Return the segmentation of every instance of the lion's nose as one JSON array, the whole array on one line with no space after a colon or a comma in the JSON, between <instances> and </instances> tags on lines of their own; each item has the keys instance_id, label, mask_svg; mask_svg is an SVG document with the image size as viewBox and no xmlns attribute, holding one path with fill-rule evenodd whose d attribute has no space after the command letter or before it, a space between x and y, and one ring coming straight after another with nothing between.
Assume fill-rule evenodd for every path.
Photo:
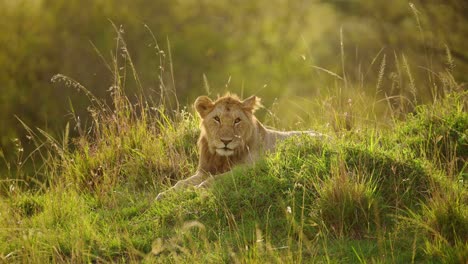
<instances>
[{"instance_id":1,"label":"lion's nose","mask_svg":"<svg viewBox=\"0 0 468 264\"><path fill-rule=\"evenodd\" d=\"M232 143L232 139L221 139L221 140L225 145L226 147L231 141Z\"/></svg>"}]
</instances>

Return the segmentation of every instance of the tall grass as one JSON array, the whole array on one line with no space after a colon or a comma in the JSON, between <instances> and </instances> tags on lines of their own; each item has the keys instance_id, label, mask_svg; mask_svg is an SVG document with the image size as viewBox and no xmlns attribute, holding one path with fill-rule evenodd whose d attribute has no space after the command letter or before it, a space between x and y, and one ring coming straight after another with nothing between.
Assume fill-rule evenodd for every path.
<instances>
[{"instance_id":1,"label":"tall grass","mask_svg":"<svg viewBox=\"0 0 468 264\"><path fill-rule=\"evenodd\" d=\"M217 180L212 188L204 190L191 189L169 194L163 201L154 201L156 194L196 170L196 141L199 119L188 110L181 108L174 97L175 82L168 43L165 52L155 40L156 53L161 64L157 77L161 88L157 99L153 100L144 90L120 29L116 29L116 48L110 62L105 62L114 77L109 93L110 100L98 99L74 79L61 75L54 76L53 81L60 81L85 93L89 98L90 123L86 125L72 110L72 124L66 126L62 139L55 139L42 130L24 126L36 148L33 154L23 157L19 141L17 146L18 164L10 164L10 173L1 181L0 220L0 258L7 262L205 262L211 263L278 262L296 263L307 262L416 262L433 261L462 263L468 259L467 236L468 217L467 212L466 169L468 146L467 92L462 92L448 72L440 75L439 81L447 92L435 97L432 105L418 106L416 82L412 79L409 63L402 55L403 63L393 77L391 87L408 87L408 91L371 102L367 100L347 100L348 90L333 100L330 121L334 130L325 126L316 128L334 134L331 140L302 137L289 139L253 166L235 168L230 176ZM382 81L388 63L384 54L381 61L376 86L376 94L385 89ZM20 163L26 160L42 160L34 174L23 173ZM127 95L125 87L130 81L140 87L137 95ZM340 87L347 89L358 87L343 74ZM391 125L375 126L375 120L385 116ZM79 137L70 138L69 132L73 127L79 132ZM378 115L376 106L385 107L384 115ZM318 98L316 107L324 106Z\"/></svg>"}]
</instances>

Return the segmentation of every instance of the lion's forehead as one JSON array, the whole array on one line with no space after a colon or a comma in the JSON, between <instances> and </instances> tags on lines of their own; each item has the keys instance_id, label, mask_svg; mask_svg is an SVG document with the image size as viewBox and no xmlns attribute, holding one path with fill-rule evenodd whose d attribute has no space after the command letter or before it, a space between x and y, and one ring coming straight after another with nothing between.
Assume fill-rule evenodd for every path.
<instances>
[{"instance_id":1,"label":"lion's forehead","mask_svg":"<svg viewBox=\"0 0 468 264\"><path fill-rule=\"evenodd\" d=\"M221 105L216 105L214 110L212 112L213 115L216 115L223 119L231 119L236 118L242 115L243 115L243 111L240 106L239 106L235 104L219 104Z\"/></svg>"}]
</instances>

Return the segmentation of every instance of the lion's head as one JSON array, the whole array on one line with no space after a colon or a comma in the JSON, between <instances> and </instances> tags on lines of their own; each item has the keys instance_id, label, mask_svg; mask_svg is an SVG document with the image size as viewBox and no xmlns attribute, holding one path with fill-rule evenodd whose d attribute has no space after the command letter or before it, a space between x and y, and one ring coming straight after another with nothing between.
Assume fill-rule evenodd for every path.
<instances>
[{"instance_id":1,"label":"lion's head","mask_svg":"<svg viewBox=\"0 0 468 264\"><path fill-rule=\"evenodd\" d=\"M260 98L252 96L242 101L236 96L228 94L213 101L208 96L201 96L196 99L195 104L195 108L202 120L201 125L201 137L205 138L208 145L208 149L212 154L216 153L220 156L224 156L228 157L236 153L245 151L255 131L256 120L253 114L260 106Z\"/></svg>"}]
</instances>

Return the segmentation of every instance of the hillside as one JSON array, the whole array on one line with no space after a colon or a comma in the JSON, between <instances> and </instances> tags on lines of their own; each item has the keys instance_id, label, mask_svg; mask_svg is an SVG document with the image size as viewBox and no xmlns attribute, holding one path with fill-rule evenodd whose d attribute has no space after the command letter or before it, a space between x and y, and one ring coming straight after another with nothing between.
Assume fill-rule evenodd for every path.
<instances>
[{"instance_id":1,"label":"hillside","mask_svg":"<svg viewBox=\"0 0 468 264\"><path fill-rule=\"evenodd\" d=\"M468 0L406 1L333 0L303 1L265 0L215 1L125 0L0 0L0 197L0 263L468 263L468 48ZM168 192L161 201L155 197L196 172L198 163L197 142L200 118L193 106L197 97L206 95L213 99L227 92L246 98L255 94L263 104L254 113L265 127L281 130L312 130L328 136L321 138L296 136L281 143L274 152L266 153L256 164L238 167L206 189L189 188L178 192Z\"/></svg>"},{"instance_id":2,"label":"hillside","mask_svg":"<svg viewBox=\"0 0 468 264\"><path fill-rule=\"evenodd\" d=\"M7 262L100 262L251 263L372 262L395 263L426 262L465 263L468 258L468 209L467 178L468 136L467 92L454 92L430 105L417 107L414 113L387 129L365 129L336 133L327 141L306 137L292 138L252 167L238 167L231 176L218 180L211 189L193 189L171 194L161 201L153 200L158 192L166 189L177 180L193 173L197 164L195 144L198 133L198 119L189 112L181 111L171 115L162 104L159 108L140 107L130 104L123 92L116 90L113 94L115 111L110 111L102 101L92 101L93 121L92 129L80 131L81 137L70 139L66 132L61 140L54 139L44 132L26 127L37 147L36 157L41 157L44 163L34 175L13 171L2 181L0 243L0 258Z\"/></svg>"}]
</instances>

